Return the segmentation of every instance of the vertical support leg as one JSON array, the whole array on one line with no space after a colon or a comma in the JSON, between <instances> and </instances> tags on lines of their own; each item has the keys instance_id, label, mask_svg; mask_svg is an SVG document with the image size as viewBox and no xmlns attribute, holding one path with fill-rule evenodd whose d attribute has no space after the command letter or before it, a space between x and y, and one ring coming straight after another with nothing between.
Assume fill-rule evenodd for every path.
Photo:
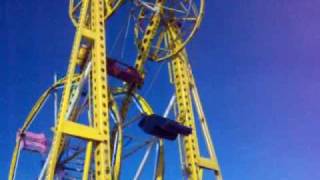
<instances>
[{"instance_id":1,"label":"vertical support leg","mask_svg":"<svg viewBox=\"0 0 320 180\"><path fill-rule=\"evenodd\" d=\"M144 79L145 74L144 73L144 66L148 58L151 46L151 43L156 34L157 30L159 27L161 16L162 10L162 5L164 2L164 0L157 0L156 3L155 7L157 7L158 11L152 16L151 21L147 27L139 48L139 51L135 61L135 67ZM127 96L123 102L121 107L120 112L122 119L125 119L128 109L132 99L132 97L128 96ZM135 86L130 89L129 88L130 93L136 91L137 87L139 86Z\"/></svg>"},{"instance_id":2,"label":"vertical support leg","mask_svg":"<svg viewBox=\"0 0 320 180\"><path fill-rule=\"evenodd\" d=\"M205 169L214 170L217 179L221 180L222 178L220 170L214 150L212 142L200 101L195 84L188 60L187 54L185 50L183 50L173 57L171 64L172 69L171 69L174 81L175 90L176 90L178 113L178 121L184 125L192 128L192 134L188 136L182 137L183 141L182 143L184 151L184 155L185 165L189 179L202 179L203 171ZM198 141L196 130L196 125L195 118L193 112L193 101L192 97L194 97L196 107L200 118L199 117L202 132L203 132L207 146L209 152L210 158L204 158L200 156L199 146ZM176 40L179 35L179 28L173 24L169 24L168 38L169 42L169 46L173 52L175 47L179 47L181 43L180 41Z\"/></svg>"},{"instance_id":3,"label":"vertical support leg","mask_svg":"<svg viewBox=\"0 0 320 180\"><path fill-rule=\"evenodd\" d=\"M55 135L53 141L52 147L52 151L49 162L48 166L47 175L46 179L50 180L54 180L55 170L56 164L59 157L60 152L63 145L63 135L61 131L63 123L65 120L69 102L72 85L72 81L74 74L77 62L77 57L82 37L81 30L84 26L88 7L88 0L84 0L83 3L80 13L79 25L77 29L75 37L69 65L66 77L66 81L62 96L62 99L60 107L60 111L58 115L58 119L57 124L55 128Z\"/></svg>"},{"instance_id":4,"label":"vertical support leg","mask_svg":"<svg viewBox=\"0 0 320 180\"><path fill-rule=\"evenodd\" d=\"M88 180L89 174L91 163L91 159L92 151L93 143L92 141L88 141L86 149L85 161L84 163L83 178L81 179L86 180Z\"/></svg>"},{"instance_id":5,"label":"vertical support leg","mask_svg":"<svg viewBox=\"0 0 320 180\"><path fill-rule=\"evenodd\" d=\"M187 173L190 179L199 179L199 169L196 164L197 158L199 155L199 149L196 134L195 122L193 113L192 104L190 93L190 82L188 77L188 73L186 67L186 62L181 53L173 57L172 64L173 72L176 95L177 99L178 113L178 121L184 125L192 128L192 134L188 136L183 137L183 142L185 154L186 167Z\"/></svg>"},{"instance_id":6,"label":"vertical support leg","mask_svg":"<svg viewBox=\"0 0 320 180\"><path fill-rule=\"evenodd\" d=\"M104 0L91 0L91 13L92 19L91 24L92 28L95 38L93 45L92 54L92 80L91 78L92 85L93 107L93 125L98 131L98 132L104 136L105 140L97 143L95 149L94 153L95 159L95 175L96 179L100 179L107 180L111 179L111 157L109 128L108 105L108 90L107 81L106 58L105 36L104 7Z\"/></svg>"}]
</instances>

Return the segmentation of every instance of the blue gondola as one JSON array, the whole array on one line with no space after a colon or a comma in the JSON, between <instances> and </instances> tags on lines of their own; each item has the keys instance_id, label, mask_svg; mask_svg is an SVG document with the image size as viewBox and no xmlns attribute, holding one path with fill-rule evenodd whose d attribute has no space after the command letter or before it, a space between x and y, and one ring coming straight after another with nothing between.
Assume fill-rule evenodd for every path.
<instances>
[{"instance_id":1,"label":"blue gondola","mask_svg":"<svg viewBox=\"0 0 320 180\"><path fill-rule=\"evenodd\" d=\"M186 136L192 133L192 129L177 122L161 116L154 114L150 115L142 115L142 118L138 125L145 132L151 135L170 140L175 140L178 134L184 135Z\"/></svg>"}]
</instances>

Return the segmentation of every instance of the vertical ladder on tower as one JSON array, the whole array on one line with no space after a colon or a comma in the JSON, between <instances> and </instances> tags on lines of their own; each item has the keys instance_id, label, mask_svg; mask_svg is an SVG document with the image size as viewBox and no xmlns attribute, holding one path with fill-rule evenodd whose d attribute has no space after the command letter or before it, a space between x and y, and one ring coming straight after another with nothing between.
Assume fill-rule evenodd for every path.
<instances>
[{"instance_id":1,"label":"vertical ladder on tower","mask_svg":"<svg viewBox=\"0 0 320 180\"><path fill-rule=\"evenodd\" d=\"M106 62L105 23L105 2L109 2L102 0L82 0L81 8L75 36L68 69L66 76L66 80L63 92L61 104L59 109L58 120L54 132L54 137L51 151L49 155L49 161L46 179L50 180L54 179L57 162L63 148L67 136L75 137L83 139L87 141L86 153L84 163L83 172L83 179L88 179L88 173L91 162L91 154L94 153L95 167L95 177L98 179L111 179L111 163L110 159L111 155L109 135L108 102L108 92ZM70 115L73 110L73 106L77 100L80 93L81 87L83 81L89 81L92 90L90 96L93 105L92 110L92 125L83 125L76 122L72 119ZM81 71L78 70L80 50L82 46L91 46L90 59L85 70ZM72 79L77 73L81 74L80 82L76 85L72 84Z\"/></svg>"}]
</instances>

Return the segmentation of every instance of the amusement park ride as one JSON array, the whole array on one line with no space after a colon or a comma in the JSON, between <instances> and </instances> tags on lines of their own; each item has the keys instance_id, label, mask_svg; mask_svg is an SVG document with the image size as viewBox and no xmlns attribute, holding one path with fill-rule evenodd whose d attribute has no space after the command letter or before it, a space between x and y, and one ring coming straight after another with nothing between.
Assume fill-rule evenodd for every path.
<instances>
[{"instance_id":1,"label":"amusement park ride","mask_svg":"<svg viewBox=\"0 0 320 180\"><path fill-rule=\"evenodd\" d=\"M9 174L9 180L15 179L19 173L18 163L22 161L22 152L24 156L31 152L42 156L43 162L37 178L42 179L99 179L103 180L112 179L170 179L165 170L175 165L167 163L166 151L173 151L180 155L180 162L178 166L181 171L182 179L222 179L221 173L210 134L188 58L185 47L194 35L200 25L204 9L204 0L70 0L69 15L76 30L67 72L65 76L58 80L42 94L27 117L25 122L18 132ZM107 29L115 27L108 23L112 18L116 17L123 6L129 7L129 13L133 20L134 43L137 48L137 52L132 66L120 59L112 58L108 53L106 39ZM173 87L172 97L163 115L156 114L157 107L148 102L141 92L148 83L146 79L149 74L146 67L147 62L159 66L163 64L168 64L168 81ZM51 95L54 97L55 109L54 126L39 132L32 131L30 127ZM178 142L176 147L167 145L168 141ZM155 154L154 161L150 162L151 151ZM160 97L163 92L153 89ZM200 137L203 137L203 144L200 143ZM56 107L59 99L60 107ZM211 177L205 174L211 172Z\"/></svg>"}]
</instances>

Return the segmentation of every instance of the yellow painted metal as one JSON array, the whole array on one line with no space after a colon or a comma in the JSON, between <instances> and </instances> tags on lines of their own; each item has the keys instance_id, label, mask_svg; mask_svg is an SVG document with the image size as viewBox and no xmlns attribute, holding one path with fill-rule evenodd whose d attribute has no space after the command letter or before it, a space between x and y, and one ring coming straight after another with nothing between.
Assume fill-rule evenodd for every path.
<instances>
[{"instance_id":1,"label":"yellow painted metal","mask_svg":"<svg viewBox=\"0 0 320 180\"><path fill-rule=\"evenodd\" d=\"M51 87L45 91L38 100L35 104L31 111L26 119L26 120L24 124L20 130L22 132L24 132L29 126L32 122L35 116L39 111L43 104L50 94L54 88L52 87Z\"/></svg>"},{"instance_id":2,"label":"yellow painted metal","mask_svg":"<svg viewBox=\"0 0 320 180\"><path fill-rule=\"evenodd\" d=\"M181 39L180 43L177 43L175 48L173 49L171 48L169 53L163 56L159 57L156 55L158 50L161 49L160 44L161 44L161 40L163 37L165 33L165 32L160 33L159 39L155 45L158 49L157 51L152 54L149 54L150 58L154 61L159 62L170 59L172 59L172 57L181 51L183 51L186 46L191 40L194 36L200 27L203 18L205 6L205 0L201 0L196 4L199 5L199 8L196 15L195 19L195 23L193 27L187 37L183 40ZM144 10L141 10L140 14L138 18L144 19ZM135 36L138 37L139 28L138 30L136 27L135 32ZM163 6L164 2L157 1L160 2ZM162 8L162 6L159 7ZM167 9L169 8L167 7L166 7Z\"/></svg>"},{"instance_id":3,"label":"yellow painted metal","mask_svg":"<svg viewBox=\"0 0 320 180\"><path fill-rule=\"evenodd\" d=\"M139 44L138 49L139 50L138 54L136 58L135 65L136 70L140 73L140 75L144 78L145 74L144 73L144 65L148 58L152 40L156 34L157 29L159 26L160 22L161 14L163 11L163 6L162 6L165 1L166 0L157 0L155 4L155 9L158 9L157 10L153 15L149 24L146 29L146 31L142 40L141 44ZM125 118L130 104L132 100L130 96L127 96L123 102L120 111L121 116L123 119ZM128 93L129 95L133 93L137 89L139 85L135 85L134 87L130 87L130 92Z\"/></svg>"},{"instance_id":4,"label":"yellow painted metal","mask_svg":"<svg viewBox=\"0 0 320 180\"><path fill-rule=\"evenodd\" d=\"M153 16L148 26L141 43L139 46L139 50L135 63L135 67L144 79L145 74L144 73L144 65L148 57L151 45L151 43L155 35L157 28L159 27L161 15L163 8L162 4L164 3L164 0L157 0L155 6L157 10L157 11ZM159 143L160 144L159 149L159 160L156 169L156 179L159 180L163 179L164 171L164 164L163 166L164 158L164 153L163 142L161 139ZM129 96L136 93L135 92L138 87L139 86L135 86L133 87L129 87L131 88L129 94L125 99L122 104L122 106L120 110L121 116L123 118L125 118L130 104L133 98ZM142 108L144 109L146 114L152 114L153 112L144 99L140 96L136 96L136 97L141 104Z\"/></svg>"},{"instance_id":5,"label":"yellow painted metal","mask_svg":"<svg viewBox=\"0 0 320 180\"><path fill-rule=\"evenodd\" d=\"M22 128L22 132L26 130L52 90L59 86L64 85L62 100L60 107L57 124L54 130L54 137L50 159L46 179L53 180L54 178L57 161L64 146L64 136L68 135L88 140L87 144L83 175L83 179L88 179L91 162L92 151L94 153L95 167L95 178L104 180L113 179L119 179L120 175L123 138L122 135L122 120L126 115L132 98L136 99L145 113L150 115L154 112L144 98L136 93L138 85L130 86L110 91L107 83L105 28L105 18L109 17L121 4L123 0L82 0L79 6L81 8L78 22L71 18L76 25L76 33L67 74L65 78L60 80L46 91L39 99L34 107L29 114L25 123ZM202 107L199 96L184 47L191 37L184 41L179 41L179 28L173 23L169 23L167 32L161 38L166 39L164 36L170 37L167 40L172 53L172 60L169 65L170 69L170 79L174 84L177 98L178 116L177 121L193 129L191 136L182 136L185 159L185 165L189 179L202 179L203 169L207 169L214 170L218 180L222 180L220 168L216 156L206 120ZM66 119L74 84L84 77L76 73L76 66L84 64L86 58L85 54L90 54L92 65L90 80L92 91L91 97L93 106L93 121L92 126L86 126L71 121L76 121L76 115L71 115L70 119ZM139 46L139 51L136 59L135 66L139 73L144 77L144 65L150 55L150 51L151 43L155 36L160 24L161 16L164 0L157 0L155 6L156 11L152 17L150 23L147 27L143 38ZM116 143L118 147L113 166L111 164L111 159L112 149L110 144L109 119L108 112L110 108L113 111L118 121L117 127L118 139ZM193 112L193 103L194 103L198 114L202 130L209 153L210 158L205 158L200 156L195 120ZM163 179L164 173L164 144L162 140L159 141L159 157L156 169L156 179L159 180ZM13 155L8 179L13 180L20 145L20 141L18 138ZM112 94L122 94L126 94L128 98L123 102L120 112L115 102ZM197 21L196 28L191 32L192 36L200 24L202 16L204 0L201 0L200 13L200 20ZM86 49L80 48L84 39L92 45ZM169 57L164 57L156 60L159 61Z\"/></svg>"},{"instance_id":6,"label":"yellow painted metal","mask_svg":"<svg viewBox=\"0 0 320 180\"><path fill-rule=\"evenodd\" d=\"M192 135L182 137L183 141L184 154L185 164L186 171L189 179L202 179L203 173L203 169L209 169L214 171L217 179L221 180L222 178L220 170L213 146L209 131L206 122L199 97L197 91L195 83L188 60L187 54L185 50L182 50L174 56L173 55L170 67L176 92L178 112L178 117L177 121L187 126L192 128ZM207 146L209 152L210 158L203 158L200 154L195 119L193 111L193 101L192 97L194 97L196 108L199 113L200 117L200 122ZM169 46L173 49L179 47L181 42L177 40L179 36L179 28L173 24L169 24L168 32L167 34L169 38Z\"/></svg>"},{"instance_id":7,"label":"yellow painted metal","mask_svg":"<svg viewBox=\"0 0 320 180\"><path fill-rule=\"evenodd\" d=\"M162 180L164 177L164 144L162 139L160 139L159 142L159 153L158 162L156 165L156 170L155 179L158 180ZM132 94L132 95L137 101L141 107L142 111L146 114L148 115L152 115L153 114L153 110L152 109L145 99L137 93ZM125 88L116 88L111 90L113 95L123 94L127 94L128 92L129 91Z\"/></svg>"},{"instance_id":8,"label":"yellow painted metal","mask_svg":"<svg viewBox=\"0 0 320 180\"><path fill-rule=\"evenodd\" d=\"M110 106L111 106L110 108L113 113L118 121L116 125L117 142L114 142L113 146L115 146L116 144L117 148L114 163L112 175L113 179L119 179L120 175L121 165L122 147L123 143L123 134L122 127L123 121L119 113L117 104L116 103L112 94L110 93L109 92ZM110 149L113 150L113 149L114 148Z\"/></svg>"},{"instance_id":9,"label":"yellow painted metal","mask_svg":"<svg viewBox=\"0 0 320 180\"><path fill-rule=\"evenodd\" d=\"M122 0L105 0L106 11L105 15L105 19L107 19L113 15L116 10L120 8L120 6L126 1Z\"/></svg>"},{"instance_id":10,"label":"yellow painted metal","mask_svg":"<svg viewBox=\"0 0 320 180\"><path fill-rule=\"evenodd\" d=\"M77 22L73 15L76 10L81 4L82 2L77 3L79 4L74 5L74 0L70 0L69 3L69 9L68 14L71 21L74 26L77 26Z\"/></svg>"},{"instance_id":11,"label":"yellow painted metal","mask_svg":"<svg viewBox=\"0 0 320 180\"><path fill-rule=\"evenodd\" d=\"M198 157L197 162L197 163L200 167L212 170L214 170L218 169L218 165L216 160L215 162L214 160L201 157Z\"/></svg>"},{"instance_id":12,"label":"yellow painted metal","mask_svg":"<svg viewBox=\"0 0 320 180\"><path fill-rule=\"evenodd\" d=\"M39 108L36 108L42 105L44 101L44 97L48 97L56 88L63 86L66 80L65 78L62 78L46 90L36 103L29 115L25 123L25 124L21 130L25 131L30 123L30 119L32 120L36 113L38 113ZM63 130L61 131L78 131L74 133L70 132L66 134L68 134L87 139L94 139L99 140L101 137L96 138L91 135L97 132L91 133L88 132L83 134L92 134L90 135L86 136L79 134L87 130L79 130L82 128L89 128L89 127L82 125L69 121L64 121ZM163 142L164 141L160 140L160 145L159 162L156 168L156 179L162 179L164 171L164 151ZM83 179L88 179L88 170L91 159L90 152L92 152L93 141L89 140L87 144L86 155L84 166ZM149 115L153 114L153 110L147 102L143 97L136 93L134 96L141 107L144 113ZM121 166L121 161L122 149L120 148L117 152L115 163L113 170L113 179L119 179L119 177ZM113 95L110 94L111 110L115 113L117 119L121 120L118 109L114 100ZM112 94L125 94L129 91L124 88L118 88L112 90ZM77 84L80 80L80 76L76 74L72 80L72 84ZM11 165L13 167L15 166L17 155L14 155L13 157ZM122 136L119 136L118 147L122 147ZM14 151L15 154L19 153L18 148L21 142L17 141L16 146L17 150ZM14 172L15 168L11 168L9 172L13 172L9 179L13 179ZM120 128L118 130L122 135L122 130L121 126L116 126ZM80 128L75 128L72 126L83 126ZM70 126L65 124L73 124ZM98 136L100 135L92 135L94 136ZM69 129L71 130L66 130L66 128Z\"/></svg>"},{"instance_id":13,"label":"yellow painted metal","mask_svg":"<svg viewBox=\"0 0 320 180\"><path fill-rule=\"evenodd\" d=\"M109 107L107 78L106 59L105 25L104 12L104 0L92 0L90 5L91 23L92 30L95 34L95 41L93 42L92 53L92 76L91 76L93 104L93 126L105 137L105 141L97 142L95 145L94 155L95 161L95 175L96 179L100 179L107 180L112 179L111 171L111 156L110 143L109 120Z\"/></svg>"},{"instance_id":14,"label":"yellow painted metal","mask_svg":"<svg viewBox=\"0 0 320 180\"><path fill-rule=\"evenodd\" d=\"M158 180L162 180L164 177L164 167L165 169L164 162L164 143L162 139L160 139L159 142L159 152L158 163L156 165L156 170L155 179ZM137 94L135 94L135 97L139 103L145 114L149 115L153 114L153 111L145 99L141 96Z\"/></svg>"},{"instance_id":15,"label":"yellow painted metal","mask_svg":"<svg viewBox=\"0 0 320 180\"><path fill-rule=\"evenodd\" d=\"M24 124L20 130L21 133L24 133L29 126L32 122L36 114L37 114L44 103L54 88L52 87L48 88L38 100L27 117ZM19 152L21 143L21 139L18 137L16 141L16 144L13 152L13 156L11 162L10 168L9 175L8 179L10 180L14 179L14 174L16 170L17 157Z\"/></svg>"},{"instance_id":16,"label":"yellow painted metal","mask_svg":"<svg viewBox=\"0 0 320 180\"><path fill-rule=\"evenodd\" d=\"M104 16L105 20L112 16L115 11L124 3L124 0L105 0L104 3L104 8L105 6L104 13L105 11ZM75 0L70 0L69 3L68 14L71 21L74 26L77 27L78 25L77 19L75 13L76 15L76 11L80 8L83 3L84 0L81 0L76 3L78 4L75 4Z\"/></svg>"},{"instance_id":17,"label":"yellow painted metal","mask_svg":"<svg viewBox=\"0 0 320 180\"><path fill-rule=\"evenodd\" d=\"M155 178L156 180L160 180L164 179L164 173L165 165L164 167L165 162L164 161L164 143L162 139L160 139L159 142L159 152L158 163L156 169L156 173Z\"/></svg>"},{"instance_id":18,"label":"yellow painted metal","mask_svg":"<svg viewBox=\"0 0 320 180\"><path fill-rule=\"evenodd\" d=\"M85 158L84 162L83 175L82 180L88 180L91 162L91 158L93 145L93 141L88 141L87 144Z\"/></svg>"},{"instance_id":19,"label":"yellow painted metal","mask_svg":"<svg viewBox=\"0 0 320 180\"><path fill-rule=\"evenodd\" d=\"M50 159L47 178L51 180L54 176L54 170L58 155L59 155L59 147L61 147L61 142L63 142L63 133L66 134L96 141L94 150L95 156L95 177L98 179L111 179L110 151L109 130L108 107L108 91L106 73L106 58L105 45L104 8L104 0L91 0L93 1L83 0L81 8L79 22L77 25L77 30L75 38L68 71L67 76L67 81L65 85L59 117L58 124L55 132L55 136ZM82 38L86 38L92 41L93 46L91 50L92 56L92 76L91 80L93 89L92 91L93 101L93 128L81 125L62 119L66 114L71 89L70 78L74 72L77 61L77 56L82 53L79 49ZM87 28L87 17L90 16L91 29ZM87 149L89 151L91 146L89 141ZM85 159L86 163L88 164L90 160ZM84 174L84 178L86 178L87 174ZM87 151L87 158L89 155ZM90 14L89 11L89 6L90 8Z\"/></svg>"},{"instance_id":20,"label":"yellow painted metal","mask_svg":"<svg viewBox=\"0 0 320 180\"><path fill-rule=\"evenodd\" d=\"M22 127L21 129L20 127L20 132L23 133L27 130L34 119L36 115L39 111L43 105L45 101L52 92L57 88L61 86L65 83L65 78L63 78L59 80L45 91L40 97L35 104L28 115ZM19 138L18 138L15 145L11 162L10 167L10 169L8 179L10 180L14 179L14 175L16 167L17 160L17 156L19 152L21 142ZM75 83L79 81L79 75L74 75L74 77L72 79L72 83Z\"/></svg>"},{"instance_id":21,"label":"yellow painted metal","mask_svg":"<svg viewBox=\"0 0 320 180\"><path fill-rule=\"evenodd\" d=\"M80 45L82 37L81 30L85 26L85 22L89 4L88 0L84 0L80 11L79 26L77 29L72 50L70 59L70 63L68 69L65 86L63 91L62 100L60 107L60 110L58 115L58 119L53 140L49 162L48 166L47 175L46 179L51 180L55 179L54 178L55 170L57 161L61 150L61 146L63 146L63 139L64 137L61 131L63 123L64 120L65 122L66 115L68 108L70 96L72 85L72 77L74 76L77 63L77 59L79 52Z\"/></svg>"},{"instance_id":22,"label":"yellow painted metal","mask_svg":"<svg viewBox=\"0 0 320 180\"><path fill-rule=\"evenodd\" d=\"M59 155L59 148L63 139L63 133L72 135L84 138L96 140L95 147L95 170L96 168L95 176L99 179L111 179L110 154L108 107L108 91L106 73L106 62L105 43L104 10L103 12L104 4L104 0L91 0L93 1L83 0L81 8L79 21L75 38L68 71L67 74L67 82L65 85L57 126L53 143L52 152L49 163L47 178L52 180L54 177L54 171L56 162ZM82 38L86 38L93 41L92 54L92 78L91 80L93 89L92 93L93 99L93 121L94 121L93 125L94 129L76 124L68 122L64 119L68 108L68 104L70 97L71 86L70 79L75 71L75 67L77 64L77 59ZM91 30L87 29L87 22L91 22ZM86 21L89 15L90 15L90 21ZM89 6L90 8L90 14L89 11Z\"/></svg>"},{"instance_id":23,"label":"yellow painted metal","mask_svg":"<svg viewBox=\"0 0 320 180\"><path fill-rule=\"evenodd\" d=\"M92 31L84 27L84 28L81 29L81 34L85 37L89 39L94 40L95 39L95 35L97 35Z\"/></svg>"},{"instance_id":24,"label":"yellow painted metal","mask_svg":"<svg viewBox=\"0 0 320 180\"><path fill-rule=\"evenodd\" d=\"M178 110L178 117L177 121L188 127L192 128L192 134L188 136L185 136L182 138L184 147L186 164L186 169L190 179L199 179L199 168L196 166L197 158L199 155L199 149L198 144L194 117L193 113L191 97L189 92L190 88L189 80L188 76L186 72L186 64L185 59L182 59L181 52L172 58L172 62L174 81L176 89L176 93Z\"/></svg>"},{"instance_id":25,"label":"yellow painted metal","mask_svg":"<svg viewBox=\"0 0 320 180\"><path fill-rule=\"evenodd\" d=\"M215 151L212 139L210 133L207 123L207 122L200 99L200 97L197 88L192 72L191 67L189 67L189 73L192 85L192 91L191 89L192 94L195 104L197 112L198 113L201 126L202 130L205 140L207 148L209 152L209 157L210 155L211 162L215 164L215 168L214 169L217 179L218 180L222 180L222 175L220 167L218 163L217 157Z\"/></svg>"},{"instance_id":26,"label":"yellow painted metal","mask_svg":"<svg viewBox=\"0 0 320 180\"><path fill-rule=\"evenodd\" d=\"M61 132L65 134L81 138L88 140L101 141L105 140L105 136L104 136L98 132L95 128L87 126L88 125L82 125L78 123L73 122L68 120L64 120L61 125L62 127Z\"/></svg>"},{"instance_id":27,"label":"yellow painted metal","mask_svg":"<svg viewBox=\"0 0 320 180\"><path fill-rule=\"evenodd\" d=\"M149 115L153 114L153 111L151 107L148 103L142 96L137 93L133 93L132 95L135 99L136 97L137 102L138 102L142 109L145 114ZM111 90L114 97L115 96L121 94L127 94L129 90L126 88L115 88Z\"/></svg>"},{"instance_id":28,"label":"yellow painted metal","mask_svg":"<svg viewBox=\"0 0 320 180\"><path fill-rule=\"evenodd\" d=\"M151 43L154 37L155 36L160 23L161 15L161 14L163 11L163 5L165 1L166 0L157 0L155 5L155 9L157 9L157 10L153 15L149 24L146 29L145 33L140 44L139 45L139 50L137 58L136 57L135 67L142 76L144 76L144 65L149 55L150 47L151 47Z\"/></svg>"},{"instance_id":29,"label":"yellow painted metal","mask_svg":"<svg viewBox=\"0 0 320 180\"><path fill-rule=\"evenodd\" d=\"M18 158L18 153L21 153L19 152L20 150L21 141L19 138L16 142L13 153L12 159L11 161L9 174L8 178L9 180L13 180L15 176L16 167Z\"/></svg>"}]
</instances>

